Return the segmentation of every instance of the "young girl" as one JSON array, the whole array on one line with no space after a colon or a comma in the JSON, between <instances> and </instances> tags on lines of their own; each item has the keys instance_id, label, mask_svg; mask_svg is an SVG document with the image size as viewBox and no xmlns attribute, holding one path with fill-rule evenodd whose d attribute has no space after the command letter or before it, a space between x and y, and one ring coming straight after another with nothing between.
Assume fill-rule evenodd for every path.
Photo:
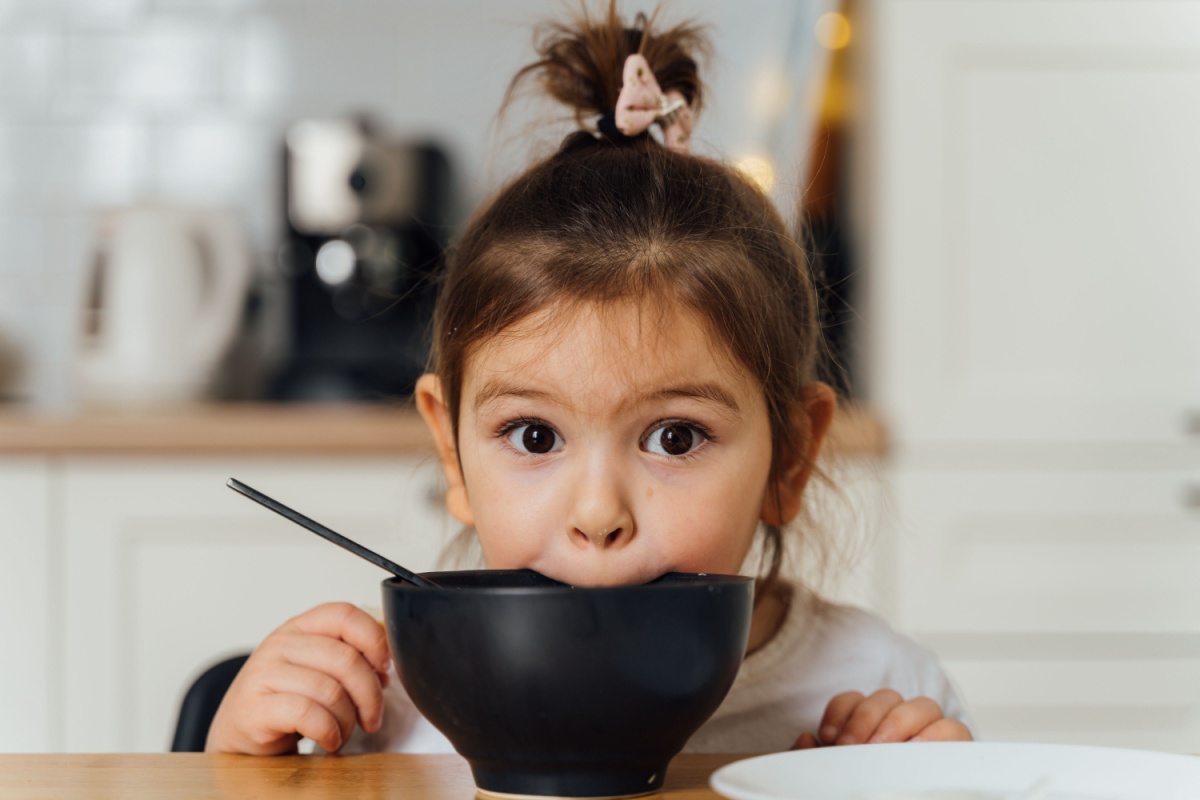
<instances>
[{"instance_id":1,"label":"young girl","mask_svg":"<svg viewBox=\"0 0 1200 800\"><path fill-rule=\"evenodd\" d=\"M513 81L536 74L547 91L574 110L582 128L497 195L471 222L448 267L434 322L434 372L419 380L416 403L435 438L448 485L448 512L475 531L490 569L529 568L578 587L641 583L669 571L737 573L758 534L775 558L759 581L747 655L730 695L687 745L691 751L765 752L822 745L970 738L963 707L932 654L861 610L827 604L778 577L782 531L800 514L803 493L835 409L834 393L816 377L819 342L817 302L805 257L766 197L733 169L685 152L703 93L691 52L702 44L697 29L685 25L659 32L623 24L612 3L603 18L551 29L539 48L541 57ZM368 615L347 603L319 606L285 623L257 648L228 691L210 730L207 750L263 754L293 753L301 736L328 750L451 751L450 743L417 712L393 675L383 628Z\"/></svg>"}]
</instances>

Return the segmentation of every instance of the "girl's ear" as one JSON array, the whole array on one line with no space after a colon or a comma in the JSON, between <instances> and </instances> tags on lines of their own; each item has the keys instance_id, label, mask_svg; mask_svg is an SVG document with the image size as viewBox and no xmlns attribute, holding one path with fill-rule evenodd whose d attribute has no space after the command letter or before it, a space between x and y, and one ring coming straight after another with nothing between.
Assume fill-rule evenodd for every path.
<instances>
[{"instance_id":1,"label":"girl's ear","mask_svg":"<svg viewBox=\"0 0 1200 800\"><path fill-rule=\"evenodd\" d=\"M763 523L773 526L788 525L799 514L803 492L812 472L821 444L833 418L837 406L836 396L831 387L817 381L806 388L791 415L792 440L801 443L804 451L785 454L777 482L766 493L760 517Z\"/></svg>"},{"instance_id":2,"label":"girl's ear","mask_svg":"<svg viewBox=\"0 0 1200 800\"><path fill-rule=\"evenodd\" d=\"M475 525L458 457L453 428L445 401L440 380L435 374L424 374L418 379L415 390L415 399L418 410L433 435L448 488L446 494L447 509L458 521L467 526Z\"/></svg>"}]
</instances>

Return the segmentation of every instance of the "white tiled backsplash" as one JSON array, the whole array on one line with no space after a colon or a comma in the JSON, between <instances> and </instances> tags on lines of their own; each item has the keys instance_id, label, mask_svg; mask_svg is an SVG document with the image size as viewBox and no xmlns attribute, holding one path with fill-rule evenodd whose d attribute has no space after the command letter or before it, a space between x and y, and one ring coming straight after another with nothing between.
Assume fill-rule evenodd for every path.
<instances>
[{"instance_id":1,"label":"white tiled backsplash","mask_svg":"<svg viewBox=\"0 0 1200 800\"><path fill-rule=\"evenodd\" d=\"M529 138L524 136L532 110L517 109L498 136L494 118L510 77L532 57L531 25L571 6L556 0L436 0L0 0L0 351L19 351L26 367L6 392L52 410L72 404L72 357L95 208L143 202L198 204L230 208L242 219L265 271L280 233L280 142L285 125L299 117L371 112L397 135L436 136L450 152L465 206L475 203L529 156ZM709 0L675 1L666 9L669 18L695 17L711 24L717 53L708 75L713 96L698 133L700 147L732 156L754 144L754 98L749 90L724 91L723 86L745 87L787 47L791 0L763 0L752 7ZM562 133L544 129L535 147L558 141ZM651 4L624 3L626 11L650 10Z\"/></svg>"}]
</instances>

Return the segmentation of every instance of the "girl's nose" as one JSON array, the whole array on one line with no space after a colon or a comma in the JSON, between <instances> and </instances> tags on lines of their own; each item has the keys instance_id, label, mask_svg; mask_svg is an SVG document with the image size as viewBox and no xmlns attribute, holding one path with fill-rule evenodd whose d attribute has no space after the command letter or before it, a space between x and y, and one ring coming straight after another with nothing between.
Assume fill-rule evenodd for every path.
<instances>
[{"instance_id":1,"label":"girl's nose","mask_svg":"<svg viewBox=\"0 0 1200 800\"><path fill-rule=\"evenodd\" d=\"M595 548L602 550L619 548L633 539L635 532L633 517L617 482L610 476L600 476L593 473L582 477L568 524L568 534L576 546L587 549Z\"/></svg>"},{"instance_id":2,"label":"girl's nose","mask_svg":"<svg viewBox=\"0 0 1200 800\"><path fill-rule=\"evenodd\" d=\"M612 547L617 547L631 539L631 531L626 527L619 527L613 530L601 530L593 532L587 532L575 527L574 532L577 543L583 547L594 547L598 549L606 549Z\"/></svg>"}]
</instances>

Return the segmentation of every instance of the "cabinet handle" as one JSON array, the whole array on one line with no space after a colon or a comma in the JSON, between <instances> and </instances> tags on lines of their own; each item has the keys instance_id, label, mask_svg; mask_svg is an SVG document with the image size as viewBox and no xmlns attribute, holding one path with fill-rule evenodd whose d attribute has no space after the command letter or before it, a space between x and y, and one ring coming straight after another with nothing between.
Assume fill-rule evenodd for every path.
<instances>
[{"instance_id":1,"label":"cabinet handle","mask_svg":"<svg viewBox=\"0 0 1200 800\"><path fill-rule=\"evenodd\" d=\"M1200 410L1193 410L1186 413L1185 422L1185 431L1188 435L1195 436L1200 436Z\"/></svg>"},{"instance_id":2,"label":"cabinet handle","mask_svg":"<svg viewBox=\"0 0 1200 800\"><path fill-rule=\"evenodd\" d=\"M1196 511L1200 511L1200 484L1195 484L1186 487L1184 491L1183 503L1186 508Z\"/></svg>"},{"instance_id":3,"label":"cabinet handle","mask_svg":"<svg viewBox=\"0 0 1200 800\"><path fill-rule=\"evenodd\" d=\"M425 499L429 506L436 510L444 510L446 499L446 491L440 481L427 487L425 494ZM1200 497L1197 501L1200 502Z\"/></svg>"}]
</instances>

